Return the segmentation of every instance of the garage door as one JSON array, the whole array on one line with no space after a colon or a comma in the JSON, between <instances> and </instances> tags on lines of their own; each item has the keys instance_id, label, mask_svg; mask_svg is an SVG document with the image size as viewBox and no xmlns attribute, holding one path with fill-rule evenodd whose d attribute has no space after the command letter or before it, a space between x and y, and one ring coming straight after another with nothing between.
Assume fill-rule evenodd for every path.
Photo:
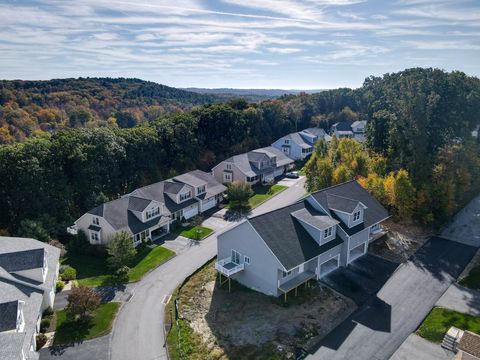
<instances>
[{"instance_id":1,"label":"garage door","mask_svg":"<svg viewBox=\"0 0 480 360\"><path fill-rule=\"evenodd\" d=\"M187 209L183 211L183 215L185 219L188 219L198 214L198 206L196 206L189 209Z\"/></svg>"},{"instance_id":2,"label":"garage door","mask_svg":"<svg viewBox=\"0 0 480 360\"><path fill-rule=\"evenodd\" d=\"M284 171L284 168L282 167L278 168L274 171L274 176L276 177L282 175Z\"/></svg>"},{"instance_id":3,"label":"garage door","mask_svg":"<svg viewBox=\"0 0 480 360\"><path fill-rule=\"evenodd\" d=\"M349 262L351 262L358 258L366 253L366 243L363 243L350 250L349 257Z\"/></svg>"},{"instance_id":4,"label":"garage door","mask_svg":"<svg viewBox=\"0 0 480 360\"><path fill-rule=\"evenodd\" d=\"M339 266L339 256L336 257L329 260L328 260L320 265L320 277L321 277L338 268Z\"/></svg>"},{"instance_id":5,"label":"garage door","mask_svg":"<svg viewBox=\"0 0 480 360\"><path fill-rule=\"evenodd\" d=\"M202 211L205 211L210 209L216 206L216 202L214 197L206 202L202 203Z\"/></svg>"}]
</instances>

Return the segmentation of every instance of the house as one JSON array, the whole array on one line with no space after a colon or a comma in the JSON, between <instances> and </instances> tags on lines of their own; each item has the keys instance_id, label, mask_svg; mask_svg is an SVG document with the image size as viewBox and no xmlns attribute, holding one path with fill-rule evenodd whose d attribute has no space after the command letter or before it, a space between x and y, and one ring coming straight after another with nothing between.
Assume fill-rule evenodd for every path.
<instances>
[{"instance_id":1,"label":"house","mask_svg":"<svg viewBox=\"0 0 480 360\"><path fill-rule=\"evenodd\" d=\"M338 138L352 138L360 142L365 142L365 129L367 122L363 120L361 121L355 121L352 123L345 121L336 123L332 125L331 130L331 134L336 136Z\"/></svg>"},{"instance_id":2,"label":"house","mask_svg":"<svg viewBox=\"0 0 480 360\"><path fill-rule=\"evenodd\" d=\"M122 197L100 205L90 210L78 219L70 229L70 233L75 233L79 230L83 230L92 245L106 245L119 231L126 231L131 234L135 246L148 239L155 240L169 232L171 223L176 220L187 220L216 206L223 198L226 187L220 183L211 175L200 170L196 170L159 182L137 189Z\"/></svg>"},{"instance_id":3,"label":"house","mask_svg":"<svg viewBox=\"0 0 480 360\"><path fill-rule=\"evenodd\" d=\"M292 205L267 213L244 220L234 227L218 235L216 268L222 275L236 280L247 287L272 296L285 294L311 279L319 279L340 266L346 266L367 252L369 243L382 231L380 223L389 217L384 207L354 180L319 191Z\"/></svg>"},{"instance_id":4,"label":"house","mask_svg":"<svg viewBox=\"0 0 480 360\"><path fill-rule=\"evenodd\" d=\"M289 134L279 139L272 144L273 147L281 151L290 158L294 160L303 160L312 154L315 143L320 139L324 139L329 142L331 138L322 128L309 128L301 131Z\"/></svg>"},{"instance_id":5,"label":"house","mask_svg":"<svg viewBox=\"0 0 480 360\"><path fill-rule=\"evenodd\" d=\"M269 146L238 155L233 156L221 162L212 169L212 174L218 182L225 183L229 183L236 181L245 182L252 185L272 181L277 177L283 174L294 166L294 161L280 150L271 146Z\"/></svg>"},{"instance_id":6,"label":"house","mask_svg":"<svg viewBox=\"0 0 480 360\"><path fill-rule=\"evenodd\" d=\"M43 311L49 307L53 307L56 282L58 277L60 252L57 248L33 239L24 238L0 237L0 359L17 360L39 359L36 349L36 335L39 330L40 322Z\"/></svg>"}]
</instances>

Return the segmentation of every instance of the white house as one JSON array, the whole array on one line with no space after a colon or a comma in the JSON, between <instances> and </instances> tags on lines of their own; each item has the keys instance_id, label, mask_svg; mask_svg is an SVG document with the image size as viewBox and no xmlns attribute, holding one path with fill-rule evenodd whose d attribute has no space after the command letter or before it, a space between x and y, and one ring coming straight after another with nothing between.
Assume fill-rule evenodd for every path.
<instances>
[{"instance_id":1,"label":"white house","mask_svg":"<svg viewBox=\"0 0 480 360\"><path fill-rule=\"evenodd\" d=\"M322 128L308 128L299 132L291 133L279 139L272 144L273 147L281 151L290 158L294 160L303 160L312 154L315 143L320 139L324 139L329 142L331 138Z\"/></svg>"},{"instance_id":2,"label":"white house","mask_svg":"<svg viewBox=\"0 0 480 360\"><path fill-rule=\"evenodd\" d=\"M311 279L318 279L341 266L345 266L367 253L369 243L382 231L379 224L390 216L383 206L354 180L319 191L292 205L267 213L247 219L217 236L217 262L215 267L222 275L236 280L247 287L269 295L277 296L285 294Z\"/></svg>"},{"instance_id":3,"label":"white house","mask_svg":"<svg viewBox=\"0 0 480 360\"><path fill-rule=\"evenodd\" d=\"M39 330L40 321L43 311L49 307L53 307L56 282L58 278L60 250L37 240L26 238L0 237L0 359L17 360L24 360L39 359L36 350L36 335Z\"/></svg>"},{"instance_id":4,"label":"white house","mask_svg":"<svg viewBox=\"0 0 480 360\"><path fill-rule=\"evenodd\" d=\"M195 170L176 177L140 188L120 198L100 205L90 210L79 218L71 229L74 233L82 229L87 236L90 243L94 245L106 245L119 231L125 231L132 235L133 243L137 245L148 239L155 240L169 232L171 223L176 220L189 219L216 206L222 200L226 187L214 179L212 175L199 170Z\"/></svg>"}]
</instances>

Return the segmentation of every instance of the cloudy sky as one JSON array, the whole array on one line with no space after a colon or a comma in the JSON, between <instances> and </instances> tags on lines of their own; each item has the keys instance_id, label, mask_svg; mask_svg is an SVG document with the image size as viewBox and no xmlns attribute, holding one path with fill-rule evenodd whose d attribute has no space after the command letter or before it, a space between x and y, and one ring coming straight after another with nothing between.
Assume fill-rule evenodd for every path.
<instances>
[{"instance_id":1,"label":"cloudy sky","mask_svg":"<svg viewBox=\"0 0 480 360\"><path fill-rule=\"evenodd\" d=\"M13 1L0 0L0 79L43 79L88 76L134 77L180 87L293 88L300 89L315 89L361 86L365 77L417 66L461 70L471 75L480 76L480 1L406 0L220 0L21 0Z\"/></svg>"}]
</instances>

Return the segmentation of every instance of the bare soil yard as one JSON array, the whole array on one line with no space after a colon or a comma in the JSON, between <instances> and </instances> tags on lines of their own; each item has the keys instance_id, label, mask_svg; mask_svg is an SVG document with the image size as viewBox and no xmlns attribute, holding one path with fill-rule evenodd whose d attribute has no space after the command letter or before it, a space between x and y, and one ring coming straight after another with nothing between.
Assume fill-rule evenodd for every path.
<instances>
[{"instance_id":1,"label":"bare soil yard","mask_svg":"<svg viewBox=\"0 0 480 360\"><path fill-rule=\"evenodd\" d=\"M357 306L350 300L313 281L310 288L300 287L296 298L294 292L289 293L289 301L286 305L281 298L269 297L246 288L232 281L232 290L229 294L227 284L219 287L218 276L213 267L213 263L209 263L186 282L179 291L179 318L184 320L200 338L200 348L195 353L209 354L203 358L218 359L292 359L298 347L307 348L317 342L352 313Z\"/></svg>"},{"instance_id":2,"label":"bare soil yard","mask_svg":"<svg viewBox=\"0 0 480 360\"><path fill-rule=\"evenodd\" d=\"M387 234L372 243L369 247L370 252L391 261L399 263L404 262L424 244L429 238L435 234L434 229L424 227L411 223L397 223L390 219L382 223L382 227L387 230Z\"/></svg>"}]
</instances>

